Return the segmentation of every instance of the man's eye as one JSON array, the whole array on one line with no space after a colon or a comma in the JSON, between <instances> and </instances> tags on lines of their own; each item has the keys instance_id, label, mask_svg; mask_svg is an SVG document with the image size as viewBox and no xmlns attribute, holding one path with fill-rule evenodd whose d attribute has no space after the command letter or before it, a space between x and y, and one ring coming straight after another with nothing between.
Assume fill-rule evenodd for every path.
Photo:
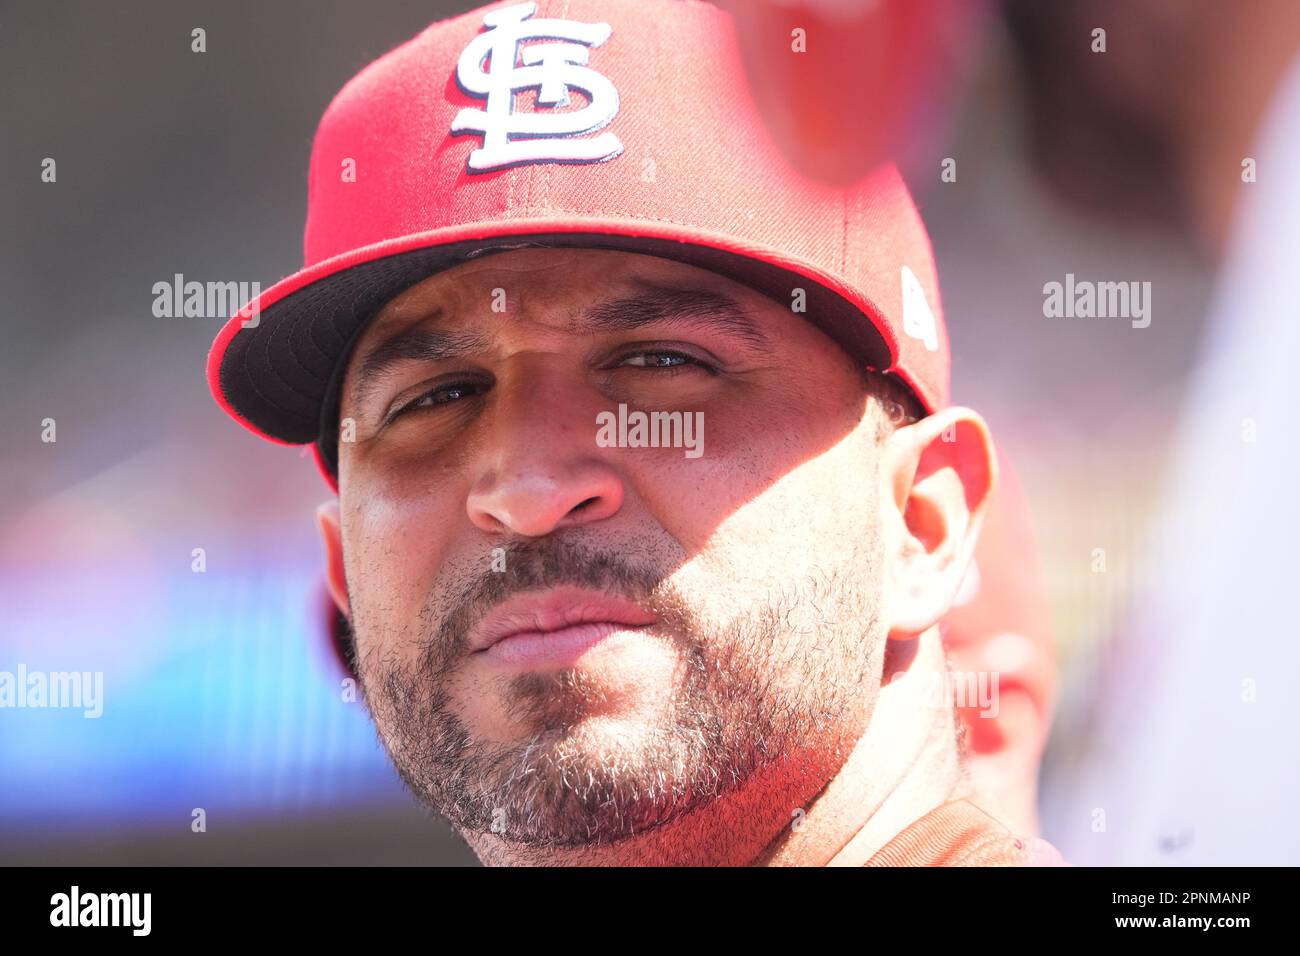
<instances>
[{"instance_id":1,"label":"man's eye","mask_svg":"<svg viewBox=\"0 0 1300 956\"><path fill-rule=\"evenodd\" d=\"M706 370L711 370L708 365L695 357L684 353L672 351L642 351L626 357L618 364L637 368L660 369L670 369L685 366L697 366Z\"/></svg>"},{"instance_id":2,"label":"man's eye","mask_svg":"<svg viewBox=\"0 0 1300 956\"><path fill-rule=\"evenodd\" d=\"M389 422L409 412L432 408L457 402L465 398L481 394L485 390L480 383L465 382L439 386L426 392L409 402L395 409L388 417Z\"/></svg>"}]
</instances>

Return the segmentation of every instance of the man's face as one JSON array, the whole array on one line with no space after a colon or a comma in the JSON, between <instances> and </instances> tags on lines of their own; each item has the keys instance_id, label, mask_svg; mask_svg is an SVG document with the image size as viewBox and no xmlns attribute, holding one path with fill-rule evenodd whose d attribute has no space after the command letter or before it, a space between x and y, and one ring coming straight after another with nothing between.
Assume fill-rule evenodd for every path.
<instances>
[{"instance_id":1,"label":"man's face","mask_svg":"<svg viewBox=\"0 0 1300 956\"><path fill-rule=\"evenodd\" d=\"M529 248L488 255L432 277L390 302L361 337L347 369L341 415L355 421L355 441L340 442L340 534L360 676L379 734L412 791L468 835L490 832L515 843L547 848L605 844L669 822L777 768L808 798L832 777L867 724L879 686L886 627L879 621L883 548L878 500L879 415L858 366L800 314L737 283L682 263L615 251ZM692 447L638 447L619 440L619 406L626 412L676 412L695 425ZM772 811L788 821L790 805Z\"/></svg>"}]
</instances>

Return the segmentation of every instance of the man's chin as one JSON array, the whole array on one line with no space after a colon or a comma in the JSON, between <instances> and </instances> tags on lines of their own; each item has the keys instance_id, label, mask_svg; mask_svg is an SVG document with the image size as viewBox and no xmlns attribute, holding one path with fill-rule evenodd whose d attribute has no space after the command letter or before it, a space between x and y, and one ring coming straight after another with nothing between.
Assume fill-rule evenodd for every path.
<instances>
[{"instance_id":1,"label":"man's chin","mask_svg":"<svg viewBox=\"0 0 1300 956\"><path fill-rule=\"evenodd\" d=\"M485 862L610 862L623 852L667 862L677 853L724 846L728 840L704 840L700 835L722 828L756 852L789 819L787 807L802 806L838 769L837 757L820 750L809 752L778 736L745 737L657 730L622 718L604 716L588 719L570 728L549 728L509 748L510 760L494 766L490 774L480 779L482 803L491 813L450 819Z\"/></svg>"},{"instance_id":2,"label":"man's chin","mask_svg":"<svg viewBox=\"0 0 1300 956\"><path fill-rule=\"evenodd\" d=\"M581 667L548 672L526 672L492 687L499 693L467 710L468 726L494 743L483 742L483 749L501 748L522 751L529 742L566 753L570 750L588 755L593 762L621 750L634 751L649 748L673 735L673 726L680 718L675 701L681 701L684 689L676 685L672 671L607 673Z\"/></svg>"},{"instance_id":3,"label":"man's chin","mask_svg":"<svg viewBox=\"0 0 1300 956\"><path fill-rule=\"evenodd\" d=\"M489 809L489 816L451 822L473 829L486 829L505 841L522 846L575 848L612 845L666 826L718 797L725 787L743 783L744 771L722 773L711 762L708 738L697 730L668 729L625 714L598 714L539 730L527 738L501 747L481 784L481 806ZM749 763L730 759L726 763Z\"/></svg>"}]
</instances>

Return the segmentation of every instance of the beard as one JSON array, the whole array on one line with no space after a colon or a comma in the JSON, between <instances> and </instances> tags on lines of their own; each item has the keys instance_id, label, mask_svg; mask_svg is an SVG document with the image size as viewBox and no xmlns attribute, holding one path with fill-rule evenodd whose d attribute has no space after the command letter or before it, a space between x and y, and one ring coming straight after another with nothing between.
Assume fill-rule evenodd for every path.
<instances>
[{"instance_id":1,"label":"beard","mask_svg":"<svg viewBox=\"0 0 1300 956\"><path fill-rule=\"evenodd\" d=\"M467 836L490 832L518 846L544 850L599 847L645 833L689 814L780 762L782 775L798 778L791 791L813 795L836 773L867 723L879 681L884 636L877 633L878 555L857 551L721 625L705 619L663 571L556 536L507 548L505 573L487 573L473 579L454 599L442 592L431 597L419 619L419 652L408 661L378 653L361 655L357 669L379 736L410 792ZM504 743L477 739L458 713L452 693L458 668L468 659L470 631L498 603L519 592L533 592L569 584L630 599L658 618L647 634L671 644L675 656L674 683L664 705L633 733L613 733L601 717L610 707L608 684L579 667L518 674L495 683L511 724L528 728L522 738ZM360 648L369 645L366 615L353 603ZM777 827L789 819L784 802L774 810Z\"/></svg>"}]
</instances>

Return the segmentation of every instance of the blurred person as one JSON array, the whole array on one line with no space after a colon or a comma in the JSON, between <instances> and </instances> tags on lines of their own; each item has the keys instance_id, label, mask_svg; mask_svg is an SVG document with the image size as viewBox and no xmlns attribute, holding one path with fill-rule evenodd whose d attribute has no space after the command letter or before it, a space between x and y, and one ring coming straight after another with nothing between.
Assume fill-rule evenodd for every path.
<instances>
[{"instance_id":1,"label":"blurred person","mask_svg":"<svg viewBox=\"0 0 1300 956\"><path fill-rule=\"evenodd\" d=\"M1056 669L1054 635L1028 503L1010 461L999 448L997 483L967 576L940 628L954 677L956 703L966 736L966 766L978 794L973 799L979 806L1020 833L1038 834L1038 778L1055 708Z\"/></svg>"},{"instance_id":2,"label":"blurred person","mask_svg":"<svg viewBox=\"0 0 1300 956\"><path fill-rule=\"evenodd\" d=\"M956 91L961 66L980 35L978 28L989 5L981 0L719 0L735 17L735 29L750 89L760 115L787 159L805 174L835 184L849 184L883 161L903 162L932 140Z\"/></svg>"},{"instance_id":3,"label":"blurred person","mask_svg":"<svg viewBox=\"0 0 1300 956\"><path fill-rule=\"evenodd\" d=\"M1154 583L1137 601L1108 654L1090 725L1094 728L1083 765L1069 768L1053 784L1052 829L1073 859L1093 864L1294 865L1300 860L1300 829L1292 821L1293 794L1300 785L1300 746L1293 731L1286 679L1300 664L1289 597L1291 565L1286 541L1300 523L1290 479L1300 465L1290 411L1300 405L1293 365L1299 353L1291 251L1300 243L1300 193L1295 174L1300 141L1300 6L1280 0L1246 4L1145 2L1062 4L1074 21L1109 25L1112 49L1125 51L1111 64L1095 63L1086 85L1103 93L1096 115L1113 115L1110 106L1120 102L1156 158L1146 176L1129 180L1164 195L1161 206L1195 235L1218 274L1200 361L1187 390L1150 563Z\"/></svg>"},{"instance_id":4,"label":"blurred person","mask_svg":"<svg viewBox=\"0 0 1300 956\"><path fill-rule=\"evenodd\" d=\"M764 132L741 88L729 17L706 4L610 2L497 4L435 25L364 70L330 104L313 146L304 268L236 314L213 345L208 375L216 400L250 430L279 442L310 445L337 498L319 511L330 589L355 641L353 661L380 737L405 783L488 863L972 865L1060 863L1049 844L1022 838L977 806L939 627L960 589L996 486L996 454L982 418L948 401L946 341L928 240L905 186L888 163L844 189L799 178ZM646 436L646 423L674 423L672 432Z\"/></svg>"}]
</instances>

